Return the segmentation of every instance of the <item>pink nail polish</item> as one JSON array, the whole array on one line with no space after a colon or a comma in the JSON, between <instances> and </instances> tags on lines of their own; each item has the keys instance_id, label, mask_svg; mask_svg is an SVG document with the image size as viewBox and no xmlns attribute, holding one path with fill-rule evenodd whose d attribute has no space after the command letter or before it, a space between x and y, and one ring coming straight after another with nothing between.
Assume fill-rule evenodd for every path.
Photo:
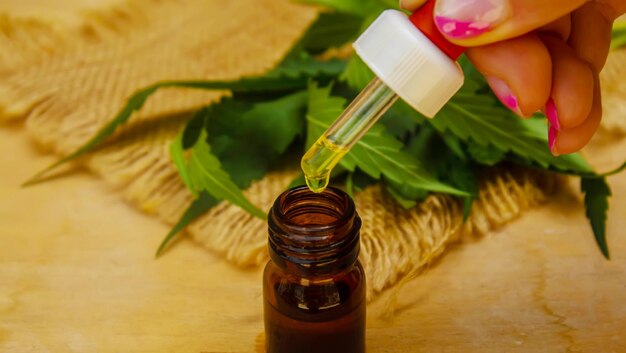
<instances>
[{"instance_id":1,"label":"pink nail polish","mask_svg":"<svg viewBox=\"0 0 626 353\"><path fill-rule=\"evenodd\" d=\"M520 116L525 117L521 111L516 97L506 83L502 80L496 77L488 76L486 79L493 92L497 96L501 103Z\"/></svg>"},{"instance_id":2,"label":"pink nail polish","mask_svg":"<svg viewBox=\"0 0 626 353\"><path fill-rule=\"evenodd\" d=\"M548 125L548 142L551 153L555 156L559 156L559 154L556 149L556 138L557 140L559 130L557 130L550 122Z\"/></svg>"},{"instance_id":3,"label":"pink nail polish","mask_svg":"<svg viewBox=\"0 0 626 353\"><path fill-rule=\"evenodd\" d=\"M467 21L460 21L442 16L436 16L435 20L438 27L442 33L450 37L460 39L475 37L489 30L490 26L488 23Z\"/></svg>"},{"instance_id":4,"label":"pink nail polish","mask_svg":"<svg viewBox=\"0 0 626 353\"><path fill-rule=\"evenodd\" d=\"M545 107L544 111L547 118L551 126L558 131L561 129L557 110L554 102L552 98L550 98L545 105Z\"/></svg>"},{"instance_id":5,"label":"pink nail polish","mask_svg":"<svg viewBox=\"0 0 626 353\"><path fill-rule=\"evenodd\" d=\"M511 14L510 3L506 0L439 0L436 5L435 12L435 21L440 31L445 35L451 38L460 39L475 37L490 30L508 18Z\"/></svg>"}]
</instances>

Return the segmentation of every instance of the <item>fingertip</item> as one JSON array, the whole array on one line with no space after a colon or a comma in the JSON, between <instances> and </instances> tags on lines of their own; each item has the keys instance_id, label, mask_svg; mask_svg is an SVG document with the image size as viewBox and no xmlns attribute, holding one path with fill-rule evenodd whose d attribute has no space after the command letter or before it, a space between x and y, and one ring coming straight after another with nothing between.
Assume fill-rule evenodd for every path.
<instances>
[{"instance_id":1,"label":"fingertip","mask_svg":"<svg viewBox=\"0 0 626 353\"><path fill-rule=\"evenodd\" d=\"M591 139L597 130L600 124L602 116L601 96L599 89L599 80L597 76L594 77L594 85L593 102L591 110L585 120L577 126L572 128L564 128L559 131L556 131L556 135L551 143L551 149L555 155L564 154L568 154L577 152L585 146Z\"/></svg>"},{"instance_id":2,"label":"fingertip","mask_svg":"<svg viewBox=\"0 0 626 353\"><path fill-rule=\"evenodd\" d=\"M517 104L517 109L511 109L523 116L529 116L542 109L550 96L552 73L552 65L549 53L541 40L534 33L505 41L478 47L467 48L467 55L479 71L488 77L494 77L505 82L514 96ZM496 89L494 91L502 102L504 97ZM492 79L489 86L495 89Z\"/></svg>"},{"instance_id":3,"label":"fingertip","mask_svg":"<svg viewBox=\"0 0 626 353\"><path fill-rule=\"evenodd\" d=\"M486 76L486 80L492 91L502 104L516 114L521 117L527 117L522 112L519 106L518 100L515 94L511 89L508 83L501 79L493 76Z\"/></svg>"},{"instance_id":4,"label":"fingertip","mask_svg":"<svg viewBox=\"0 0 626 353\"><path fill-rule=\"evenodd\" d=\"M554 104L555 111L558 111L558 124L565 129L573 128L583 123L587 118L593 106L594 86L594 74L590 65L577 57L572 49L560 39L553 37L544 37L543 40L551 55L553 67L552 85L550 102Z\"/></svg>"},{"instance_id":5,"label":"fingertip","mask_svg":"<svg viewBox=\"0 0 626 353\"><path fill-rule=\"evenodd\" d=\"M587 145L597 130L601 119L601 115L596 115L591 117L583 124L571 129L566 129L559 131L555 131L555 136L551 145L551 151L556 156L564 154L569 154L578 152L585 146Z\"/></svg>"}]
</instances>

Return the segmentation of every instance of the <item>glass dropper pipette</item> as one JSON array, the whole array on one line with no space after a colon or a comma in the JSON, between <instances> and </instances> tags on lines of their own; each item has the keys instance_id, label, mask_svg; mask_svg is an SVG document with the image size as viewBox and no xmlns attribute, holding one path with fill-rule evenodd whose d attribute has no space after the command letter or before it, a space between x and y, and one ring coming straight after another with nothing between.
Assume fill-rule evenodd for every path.
<instances>
[{"instance_id":1,"label":"glass dropper pipette","mask_svg":"<svg viewBox=\"0 0 626 353\"><path fill-rule=\"evenodd\" d=\"M438 31L432 19L434 0L430 0L409 17L400 11L388 10L382 13L354 43L354 48L363 61L372 69L376 76L320 138L310 148L301 159L301 165L308 187L315 192L322 192L328 184L331 171L341 159L366 132L395 102L400 97L427 117L431 117L456 93L463 83L463 72L455 61L465 49L448 42Z\"/></svg>"},{"instance_id":2,"label":"glass dropper pipette","mask_svg":"<svg viewBox=\"0 0 626 353\"><path fill-rule=\"evenodd\" d=\"M340 116L331 126L313 145L302 158L301 165L308 187L315 192L322 192L328 184L331 171L341 159L362 136L395 102L399 96L378 78L374 78L369 84L352 102Z\"/></svg>"}]
</instances>

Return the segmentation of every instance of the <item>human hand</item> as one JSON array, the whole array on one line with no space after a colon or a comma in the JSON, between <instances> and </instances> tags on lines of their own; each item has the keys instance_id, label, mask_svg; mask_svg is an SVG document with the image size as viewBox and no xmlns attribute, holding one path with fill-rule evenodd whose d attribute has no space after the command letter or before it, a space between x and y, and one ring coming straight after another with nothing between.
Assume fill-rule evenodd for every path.
<instances>
[{"instance_id":1,"label":"human hand","mask_svg":"<svg viewBox=\"0 0 626 353\"><path fill-rule=\"evenodd\" d=\"M599 126L602 114L600 88L598 75L606 60L610 44L612 21L626 11L626 1L622 0L437 0L434 17L438 28L451 42L468 47L466 54L479 71L484 74L491 88L504 105L522 117L530 116L537 111L543 111L549 122L548 136L551 152L556 155L576 152L587 144ZM401 0L401 7L413 11L420 7L426 0Z\"/></svg>"}]
</instances>

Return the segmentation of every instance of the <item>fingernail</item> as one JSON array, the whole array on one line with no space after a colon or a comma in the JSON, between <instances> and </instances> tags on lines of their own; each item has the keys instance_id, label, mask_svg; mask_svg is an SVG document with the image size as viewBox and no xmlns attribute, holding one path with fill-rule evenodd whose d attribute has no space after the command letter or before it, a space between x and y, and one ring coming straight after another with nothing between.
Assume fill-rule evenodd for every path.
<instances>
[{"instance_id":1,"label":"fingernail","mask_svg":"<svg viewBox=\"0 0 626 353\"><path fill-rule=\"evenodd\" d=\"M501 103L520 116L524 117L524 116L520 109L517 98L512 92L508 85L502 80L498 78L489 75L486 79L490 87Z\"/></svg>"},{"instance_id":2,"label":"fingernail","mask_svg":"<svg viewBox=\"0 0 626 353\"><path fill-rule=\"evenodd\" d=\"M511 8L508 0L439 0L436 5L435 12L435 22L442 33L451 38L460 39L475 37L490 30L511 16Z\"/></svg>"},{"instance_id":3,"label":"fingernail","mask_svg":"<svg viewBox=\"0 0 626 353\"><path fill-rule=\"evenodd\" d=\"M548 140L549 146L551 153L555 156L560 156L556 148L556 140L558 136L560 129L560 124L557 111L556 106L552 98L550 98L546 103L544 109L544 114L546 115L548 122Z\"/></svg>"},{"instance_id":4,"label":"fingernail","mask_svg":"<svg viewBox=\"0 0 626 353\"><path fill-rule=\"evenodd\" d=\"M556 141L558 136L559 130L556 128L550 123L548 125L548 140L549 146L551 153L555 156L559 156L559 154L557 150L556 149Z\"/></svg>"},{"instance_id":5,"label":"fingernail","mask_svg":"<svg viewBox=\"0 0 626 353\"><path fill-rule=\"evenodd\" d=\"M557 111L555 104L552 98L550 98L545 105L544 112L551 126L557 130L558 132L561 129Z\"/></svg>"}]
</instances>

